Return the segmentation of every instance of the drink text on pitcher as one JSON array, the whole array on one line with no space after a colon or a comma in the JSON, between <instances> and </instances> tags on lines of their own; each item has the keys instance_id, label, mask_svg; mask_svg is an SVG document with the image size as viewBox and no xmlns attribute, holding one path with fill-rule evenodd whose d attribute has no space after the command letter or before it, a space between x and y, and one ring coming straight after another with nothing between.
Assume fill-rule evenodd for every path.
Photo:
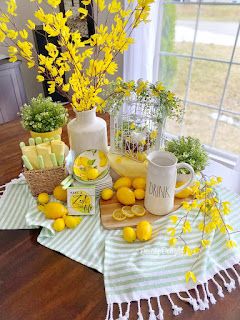
<instances>
[{"instance_id":1,"label":"drink text on pitcher","mask_svg":"<svg viewBox=\"0 0 240 320\"><path fill-rule=\"evenodd\" d=\"M149 194L155 197L166 198L170 198L170 195L168 189L170 187L166 186L161 186L154 184L150 182L149 187Z\"/></svg>"}]
</instances>

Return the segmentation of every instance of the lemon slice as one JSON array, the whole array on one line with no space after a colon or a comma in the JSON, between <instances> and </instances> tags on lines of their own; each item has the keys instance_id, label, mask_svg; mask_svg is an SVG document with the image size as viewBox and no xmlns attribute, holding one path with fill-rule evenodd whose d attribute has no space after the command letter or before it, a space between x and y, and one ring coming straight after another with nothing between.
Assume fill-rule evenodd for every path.
<instances>
[{"instance_id":1,"label":"lemon slice","mask_svg":"<svg viewBox=\"0 0 240 320\"><path fill-rule=\"evenodd\" d=\"M133 213L130 206L123 206L122 209L122 211L126 217L131 218L133 218L135 214Z\"/></svg>"},{"instance_id":2,"label":"lemon slice","mask_svg":"<svg viewBox=\"0 0 240 320\"><path fill-rule=\"evenodd\" d=\"M114 219L118 221L122 221L126 219L126 215L123 213L122 209L115 209L113 212L112 216L113 218Z\"/></svg>"},{"instance_id":3,"label":"lemon slice","mask_svg":"<svg viewBox=\"0 0 240 320\"><path fill-rule=\"evenodd\" d=\"M134 205L131 207L131 211L135 214L134 215L141 217L139 216L144 216L144 215L146 212L144 207L140 205Z\"/></svg>"}]
</instances>

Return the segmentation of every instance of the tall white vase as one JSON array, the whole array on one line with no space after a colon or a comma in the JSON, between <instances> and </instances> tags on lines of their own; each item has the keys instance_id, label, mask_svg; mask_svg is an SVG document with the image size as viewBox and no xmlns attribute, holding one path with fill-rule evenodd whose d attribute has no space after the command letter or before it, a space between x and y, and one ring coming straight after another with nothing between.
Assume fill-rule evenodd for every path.
<instances>
[{"instance_id":1,"label":"tall white vase","mask_svg":"<svg viewBox=\"0 0 240 320\"><path fill-rule=\"evenodd\" d=\"M96 108L95 108L88 111L76 112L76 118L70 121L67 126L70 145L71 150L73 150L76 155L86 150L93 149L98 149L107 152L107 126L105 120L96 116Z\"/></svg>"}]
</instances>

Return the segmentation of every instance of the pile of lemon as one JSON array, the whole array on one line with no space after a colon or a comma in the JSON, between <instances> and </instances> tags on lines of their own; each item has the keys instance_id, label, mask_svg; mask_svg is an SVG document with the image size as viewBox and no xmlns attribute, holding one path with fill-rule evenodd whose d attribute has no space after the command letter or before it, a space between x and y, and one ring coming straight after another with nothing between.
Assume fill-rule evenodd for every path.
<instances>
[{"instance_id":1,"label":"pile of lemon","mask_svg":"<svg viewBox=\"0 0 240 320\"><path fill-rule=\"evenodd\" d=\"M40 193L37 198L38 204L38 210L45 214L45 218L55 220L52 224L53 229L58 232L59 232L65 229L65 227L72 229L76 227L81 222L82 218L77 216L72 216L68 215L68 213L67 209L62 203L54 201L50 201L50 196L46 193ZM57 186L56 186L53 192L53 197L54 195L55 199L63 202L67 202L67 191L63 189L61 185Z\"/></svg>"},{"instance_id":2,"label":"pile of lemon","mask_svg":"<svg viewBox=\"0 0 240 320\"><path fill-rule=\"evenodd\" d=\"M118 201L125 206L134 205L136 200L143 200L145 196L146 179L143 177L139 177L135 178L132 180L128 177L120 177L114 184L113 188L116 192L116 196ZM108 200L112 198L113 194L113 190L111 189L104 189L101 194L102 199L104 200Z\"/></svg>"},{"instance_id":3,"label":"pile of lemon","mask_svg":"<svg viewBox=\"0 0 240 320\"><path fill-rule=\"evenodd\" d=\"M141 241L147 241L151 239L152 235L152 225L147 221L142 221L137 224L136 231L135 229L131 227L127 227L123 228L123 239L127 242L131 243L135 241L137 239Z\"/></svg>"}]
</instances>

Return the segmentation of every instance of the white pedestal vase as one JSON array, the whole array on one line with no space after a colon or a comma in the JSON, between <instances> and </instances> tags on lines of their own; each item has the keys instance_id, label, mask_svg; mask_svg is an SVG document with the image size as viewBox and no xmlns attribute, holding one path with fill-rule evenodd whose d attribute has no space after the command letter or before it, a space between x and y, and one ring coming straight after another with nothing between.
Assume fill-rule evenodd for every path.
<instances>
[{"instance_id":1,"label":"white pedestal vase","mask_svg":"<svg viewBox=\"0 0 240 320\"><path fill-rule=\"evenodd\" d=\"M71 150L77 155L86 150L95 149L102 150L106 152L108 151L107 146L107 126L105 120L96 116L96 108L95 108L88 111L84 111L80 112L75 111L76 115L76 118L70 121L67 126L70 145Z\"/></svg>"}]
</instances>

